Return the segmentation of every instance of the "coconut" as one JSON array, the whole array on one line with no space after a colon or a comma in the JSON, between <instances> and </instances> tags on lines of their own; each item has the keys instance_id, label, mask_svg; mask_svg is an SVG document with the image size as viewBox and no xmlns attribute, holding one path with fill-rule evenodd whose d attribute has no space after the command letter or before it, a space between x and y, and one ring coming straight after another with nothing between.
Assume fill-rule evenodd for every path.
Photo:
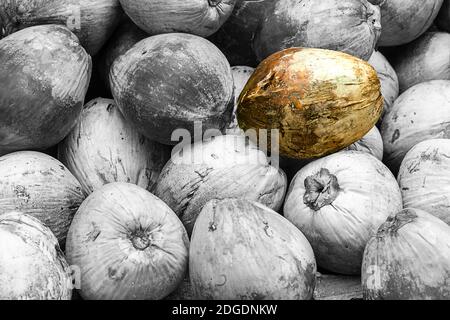
<instances>
[{"instance_id":1,"label":"coconut","mask_svg":"<svg viewBox=\"0 0 450 320\"><path fill-rule=\"evenodd\" d=\"M176 144L177 140L173 140L172 135L176 129L185 129L194 137L194 122L201 122L203 130L212 129L223 130L230 122L234 103L233 86L233 79L230 66L224 55L211 42L198 36L178 33L153 36L139 42L124 54L114 61L110 74L110 84L115 101L126 119L135 125L138 130L150 139L166 144Z\"/></svg>"},{"instance_id":2,"label":"coconut","mask_svg":"<svg viewBox=\"0 0 450 320\"><path fill-rule=\"evenodd\" d=\"M85 197L82 191L80 183L76 179L61 162L43 153L28 151L22 151L13 153L0 157L0 216L11 211L19 211L28 214L38 219L53 231L59 242L63 244L73 216Z\"/></svg>"},{"instance_id":3,"label":"coconut","mask_svg":"<svg viewBox=\"0 0 450 320\"><path fill-rule=\"evenodd\" d=\"M91 59L84 49L80 46L77 37L64 26L54 25L31 27L14 33L0 41L0 108L0 155L9 152L28 149L43 150L56 144L64 138L72 128L81 112L91 73Z\"/></svg>"},{"instance_id":4,"label":"coconut","mask_svg":"<svg viewBox=\"0 0 450 320\"><path fill-rule=\"evenodd\" d=\"M450 32L450 1L448 0L444 0L440 11L436 20L436 22L440 28L444 30L445 31Z\"/></svg>"},{"instance_id":5,"label":"coconut","mask_svg":"<svg viewBox=\"0 0 450 320\"><path fill-rule=\"evenodd\" d=\"M167 205L149 192L135 185L121 182L114 182L106 185L95 191L85 200L75 216L67 238L66 251L68 262L79 267L80 275L80 293L84 299L107 300L147 300L162 299L176 289L182 281L187 270L189 243L185 229L177 217Z\"/></svg>"},{"instance_id":6,"label":"coconut","mask_svg":"<svg viewBox=\"0 0 450 320\"><path fill-rule=\"evenodd\" d=\"M400 92L404 92L411 87L417 84L433 80L450 80L450 34L443 32L427 32L416 40L403 47L401 51L393 60L393 65L399 78Z\"/></svg>"},{"instance_id":7,"label":"coconut","mask_svg":"<svg viewBox=\"0 0 450 320\"><path fill-rule=\"evenodd\" d=\"M383 143L381 135L377 127L373 127L365 136L345 149L344 150L356 151L365 152L375 157L381 161L383 157Z\"/></svg>"},{"instance_id":8,"label":"coconut","mask_svg":"<svg viewBox=\"0 0 450 320\"><path fill-rule=\"evenodd\" d=\"M252 42L255 34L264 16L265 10L274 4L275 0L236 0L236 4L230 16L219 30L209 38L224 53L231 65L242 65L256 67L258 63L252 48Z\"/></svg>"},{"instance_id":9,"label":"coconut","mask_svg":"<svg viewBox=\"0 0 450 320\"><path fill-rule=\"evenodd\" d=\"M43 225L36 219L28 215L16 212L12 212L0 215L0 300L70 300L72 293L72 271L69 267L54 235L51 230Z\"/></svg>"},{"instance_id":10,"label":"coconut","mask_svg":"<svg viewBox=\"0 0 450 320\"><path fill-rule=\"evenodd\" d=\"M315 285L316 267L313 250L303 234L284 218L280 215L261 204L241 199L226 199L224 200L213 200L207 203L202 210L195 225L190 250L189 267L190 279L195 297L199 299L244 300L275 300L279 299L288 300L302 300L311 299L313 294Z\"/></svg>"},{"instance_id":11,"label":"coconut","mask_svg":"<svg viewBox=\"0 0 450 320\"><path fill-rule=\"evenodd\" d=\"M265 17L254 38L254 49L259 62L274 53L290 47L303 47L328 49L345 52L362 59L368 60L373 52L381 31L379 7L375 6L364 0L324 0L320 1L310 0L284 0L275 2L273 7L265 11Z\"/></svg>"},{"instance_id":12,"label":"coconut","mask_svg":"<svg viewBox=\"0 0 450 320\"><path fill-rule=\"evenodd\" d=\"M380 82L376 72L367 62L341 52L321 49L303 48L291 48L272 55L261 63L251 77L240 96L237 117L240 129L248 130L275 129L279 130L279 147L281 155L294 158L308 158L319 157L342 149L357 141L370 131L378 120L382 112L383 100L380 90Z\"/></svg>"},{"instance_id":13,"label":"coconut","mask_svg":"<svg viewBox=\"0 0 450 320\"><path fill-rule=\"evenodd\" d=\"M365 299L400 300L450 300L450 227L437 218L419 209L405 209L395 214L391 215L388 219L379 229L376 236L372 237L365 250L362 271L362 279L363 295Z\"/></svg>"},{"instance_id":14,"label":"coconut","mask_svg":"<svg viewBox=\"0 0 450 320\"><path fill-rule=\"evenodd\" d=\"M178 32L188 33L206 37L216 32L227 19L230 15L234 7L236 0L185 0L181 1L177 0L119 0L122 6L129 17L142 29L151 34L156 34Z\"/></svg>"},{"instance_id":15,"label":"coconut","mask_svg":"<svg viewBox=\"0 0 450 320\"><path fill-rule=\"evenodd\" d=\"M405 155L413 146L422 141L437 138L450 138L450 80L435 80L416 85L407 90L396 100L392 109L384 116L381 126L381 130L384 146L384 160L393 172L396 173Z\"/></svg>"},{"instance_id":16,"label":"coconut","mask_svg":"<svg viewBox=\"0 0 450 320\"><path fill-rule=\"evenodd\" d=\"M107 87L109 90L109 75L110 69L113 63L117 58L125 53L138 42L149 36L143 31L137 27L134 23L127 19L124 23L119 26L101 51L98 60L98 65L99 75L102 81Z\"/></svg>"},{"instance_id":17,"label":"coconut","mask_svg":"<svg viewBox=\"0 0 450 320\"><path fill-rule=\"evenodd\" d=\"M113 182L126 182L136 184L148 190L152 188L157 179L162 168L170 157L170 147L149 140L137 132L131 124L125 121L113 100L99 98L93 100L86 105L76 126L59 146L58 157L74 175L82 185L84 193L88 194L106 184Z\"/></svg>"},{"instance_id":18,"label":"coconut","mask_svg":"<svg viewBox=\"0 0 450 320\"><path fill-rule=\"evenodd\" d=\"M383 115L392 108L393 104L399 95L399 82L398 77L394 69L386 58L378 51L374 51L368 62L374 67L380 80L381 84L381 93L384 98L384 102Z\"/></svg>"},{"instance_id":19,"label":"coconut","mask_svg":"<svg viewBox=\"0 0 450 320\"><path fill-rule=\"evenodd\" d=\"M4 0L0 6L0 38L22 29L36 25L53 24L59 24L67 26L79 38L80 42L89 54L95 55L111 35L120 20L121 15L123 14L118 0Z\"/></svg>"},{"instance_id":20,"label":"coconut","mask_svg":"<svg viewBox=\"0 0 450 320\"><path fill-rule=\"evenodd\" d=\"M237 121L236 114L238 103L238 99L240 94L254 71L254 68L245 66L235 66L231 68L234 82L234 92L235 96L233 113L231 122L228 126L227 130L227 134L233 133L238 134L241 132Z\"/></svg>"},{"instance_id":21,"label":"coconut","mask_svg":"<svg viewBox=\"0 0 450 320\"><path fill-rule=\"evenodd\" d=\"M402 194L403 202L405 208L415 208L423 210L439 218L450 225L450 213L448 209L450 206L450 200L448 196L450 192L450 139L431 139L419 143L412 148L406 155L401 164L398 176L398 182L400 186Z\"/></svg>"},{"instance_id":22,"label":"coconut","mask_svg":"<svg viewBox=\"0 0 450 320\"><path fill-rule=\"evenodd\" d=\"M201 208L210 200L237 197L259 202L274 210L279 210L282 204L287 186L286 177L282 171L269 164L269 160L264 153L260 150L243 135L227 135L216 137L208 141L185 146L180 153L175 153L163 169L157 182L154 193L170 206L179 217L190 234Z\"/></svg>"},{"instance_id":23,"label":"coconut","mask_svg":"<svg viewBox=\"0 0 450 320\"><path fill-rule=\"evenodd\" d=\"M426 31L432 24L440 10L443 0L369 0L371 3L379 5L381 9L381 17L382 32L379 40L378 45L383 46L396 46L408 43L416 39Z\"/></svg>"},{"instance_id":24,"label":"coconut","mask_svg":"<svg viewBox=\"0 0 450 320\"><path fill-rule=\"evenodd\" d=\"M353 151L346 151L337 153L309 163L298 172L291 183L284 206L284 216L301 230L312 246L319 266L329 271L342 274L360 274L361 266L364 249L369 240L389 215L402 209L402 202L400 190L395 178L385 165L374 157L366 153Z\"/></svg>"}]
</instances>

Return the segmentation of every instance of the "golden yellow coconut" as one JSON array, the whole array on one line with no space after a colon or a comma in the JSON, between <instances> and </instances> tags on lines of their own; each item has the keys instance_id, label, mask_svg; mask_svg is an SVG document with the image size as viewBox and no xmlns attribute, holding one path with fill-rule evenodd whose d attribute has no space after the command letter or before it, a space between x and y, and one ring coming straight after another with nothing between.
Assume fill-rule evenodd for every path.
<instances>
[{"instance_id":1,"label":"golden yellow coconut","mask_svg":"<svg viewBox=\"0 0 450 320\"><path fill-rule=\"evenodd\" d=\"M377 122L382 112L383 100L380 83L376 71L367 62L345 53L322 49L300 48L290 48L271 55L258 66L241 93L238 103L237 117L239 125L243 130L254 129L279 129L280 154L291 158L314 158L335 152L346 147L362 138Z\"/></svg>"}]
</instances>

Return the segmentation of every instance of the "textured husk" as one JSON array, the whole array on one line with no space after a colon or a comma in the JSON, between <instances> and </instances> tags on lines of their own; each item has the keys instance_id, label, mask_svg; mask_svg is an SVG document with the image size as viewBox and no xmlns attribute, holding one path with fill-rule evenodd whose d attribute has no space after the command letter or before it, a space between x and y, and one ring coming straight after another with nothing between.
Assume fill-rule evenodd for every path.
<instances>
[{"instance_id":1,"label":"textured husk","mask_svg":"<svg viewBox=\"0 0 450 320\"><path fill-rule=\"evenodd\" d=\"M382 32L378 44L380 46L396 46L408 43L414 40L424 33L432 24L440 10L443 0L368 0L372 3L379 4L381 11L381 18Z\"/></svg>"},{"instance_id":2,"label":"textured husk","mask_svg":"<svg viewBox=\"0 0 450 320\"><path fill-rule=\"evenodd\" d=\"M93 100L86 105L76 126L58 147L58 157L74 175L82 185L84 193L88 194L106 184L113 182L126 182L136 184L150 191L157 179L163 167L170 157L170 147L149 140L137 132L133 126L124 119L113 100L99 98Z\"/></svg>"},{"instance_id":3,"label":"textured husk","mask_svg":"<svg viewBox=\"0 0 450 320\"><path fill-rule=\"evenodd\" d=\"M32 26L50 24L59 24L67 26L79 39L83 46L90 55L95 55L111 35L120 20L123 13L118 0L3 0L0 5L0 38L22 29Z\"/></svg>"},{"instance_id":4,"label":"textured husk","mask_svg":"<svg viewBox=\"0 0 450 320\"><path fill-rule=\"evenodd\" d=\"M417 84L433 80L450 80L450 34L443 32L427 32L416 40L401 48L395 58L392 59L395 70L398 76L401 93L413 86Z\"/></svg>"},{"instance_id":5,"label":"textured husk","mask_svg":"<svg viewBox=\"0 0 450 320\"><path fill-rule=\"evenodd\" d=\"M190 279L195 297L201 299L263 300L268 299L304 300L312 298L315 285L316 265L313 250L303 234L279 214L260 204L240 199L226 199L224 200L213 200L207 203L201 212L195 226L190 249L189 267Z\"/></svg>"},{"instance_id":6,"label":"textured husk","mask_svg":"<svg viewBox=\"0 0 450 320\"><path fill-rule=\"evenodd\" d=\"M447 195L450 194L450 140L446 139L430 139L422 142L413 147L406 155L402 162L399 170L398 179L402 194L404 208L415 208L423 210L439 218L450 225L450 212L448 209L450 206L450 200Z\"/></svg>"},{"instance_id":7,"label":"textured husk","mask_svg":"<svg viewBox=\"0 0 450 320\"><path fill-rule=\"evenodd\" d=\"M205 37L209 36L216 32L228 18L231 14L235 4L236 0L132 0L119 0L122 6L129 17L142 29L151 34L155 34L181 32L193 34Z\"/></svg>"},{"instance_id":8,"label":"textured husk","mask_svg":"<svg viewBox=\"0 0 450 320\"><path fill-rule=\"evenodd\" d=\"M440 138L450 138L450 81L446 80L435 80L428 82L422 83L412 87L406 91L396 100L392 109L384 116L381 126L381 130L384 146L384 160L391 170L396 174L405 155L412 147L418 143L429 139Z\"/></svg>"},{"instance_id":9,"label":"textured husk","mask_svg":"<svg viewBox=\"0 0 450 320\"><path fill-rule=\"evenodd\" d=\"M365 136L345 149L344 150L365 152L375 157L382 162L383 156L383 143L381 135L377 127L373 127Z\"/></svg>"},{"instance_id":10,"label":"textured husk","mask_svg":"<svg viewBox=\"0 0 450 320\"><path fill-rule=\"evenodd\" d=\"M360 274L363 254L366 244L389 215L402 209L401 193L395 178L385 165L374 157L366 153L354 151L343 151L309 163L298 172L291 183L284 206L284 216L301 230L313 247L318 265L327 270L342 274Z\"/></svg>"},{"instance_id":11,"label":"textured husk","mask_svg":"<svg viewBox=\"0 0 450 320\"><path fill-rule=\"evenodd\" d=\"M251 77L240 96L237 114L239 125L242 129L278 129L280 133L280 155L296 158L306 158L319 157L343 149L363 137L377 122L382 111L383 99L380 90L380 83L376 71L366 62L344 53L321 49L290 48L272 55L261 63Z\"/></svg>"},{"instance_id":12,"label":"textured husk","mask_svg":"<svg viewBox=\"0 0 450 320\"><path fill-rule=\"evenodd\" d=\"M400 300L450 300L450 227L437 218L419 209L405 209L391 216L379 229L376 235L369 242L365 250L362 271L362 279L363 295L365 299Z\"/></svg>"},{"instance_id":13,"label":"textured husk","mask_svg":"<svg viewBox=\"0 0 450 320\"><path fill-rule=\"evenodd\" d=\"M443 30L449 32L450 32L450 0L444 0L440 11L438 16L436 20L437 25Z\"/></svg>"},{"instance_id":14,"label":"textured husk","mask_svg":"<svg viewBox=\"0 0 450 320\"><path fill-rule=\"evenodd\" d=\"M0 215L0 250L1 254L0 265L0 300L70 300L72 293L72 279L70 269L53 233L36 219L26 214L15 212Z\"/></svg>"},{"instance_id":15,"label":"textured husk","mask_svg":"<svg viewBox=\"0 0 450 320\"><path fill-rule=\"evenodd\" d=\"M52 25L26 28L0 40L0 155L13 151L30 149L41 150L48 148L56 144L66 136L74 125L81 111L91 75L91 58L79 44L77 37L64 26Z\"/></svg>"},{"instance_id":16,"label":"textured husk","mask_svg":"<svg viewBox=\"0 0 450 320\"><path fill-rule=\"evenodd\" d=\"M346 52L361 59L368 60L373 52L381 31L380 18L380 9L365 0L323 0L319 1L313 0L284 0L278 1L266 11L260 27L256 33L253 45L258 61L262 60L274 53L290 47L299 47L320 48Z\"/></svg>"},{"instance_id":17,"label":"textured husk","mask_svg":"<svg viewBox=\"0 0 450 320\"><path fill-rule=\"evenodd\" d=\"M61 244L64 243L69 226L75 213L85 197L82 191L80 183L76 179L61 162L43 153L28 151L22 151L13 153L0 157L0 215L15 210L25 213L37 218L51 229Z\"/></svg>"},{"instance_id":18,"label":"textured husk","mask_svg":"<svg viewBox=\"0 0 450 320\"><path fill-rule=\"evenodd\" d=\"M196 144L183 151L183 157L173 156L163 169L157 182L154 193L169 205L181 219L190 235L201 208L211 199L238 198L243 198L259 202L274 210L279 210L282 204L287 187L286 175L282 171L270 165L266 155L242 135L228 135L216 137L211 141Z\"/></svg>"},{"instance_id":19,"label":"textured husk","mask_svg":"<svg viewBox=\"0 0 450 320\"><path fill-rule=\"evenodd\" d=\"M220 50L207 40L194 35L175 33L153 36L139 42L114 62L110 74L110 84L114 98L125 118L136 126L138 130L150 139L166 144L176 144L178 140L172 142L172 133L177 129L187 129L194 137L194 121L201 121L203 131L210 129L224 130L230 122L234 104L233 85L233 79L230 65Z\"/></svg>"},{"instance_id":20,"label":"textured husk","mask_svg":"<svg viewBox=\"0 0 450 320\"><path fill-rule=\"evenodd\" d=\"M383 115L392 108L393 104L399 95L399 82L398 77L394 69L387 59L378 51L374 51L371 57L367 62L372 65L376 71L381 84L381 92L384 99Z\"/></svg>"},{"instance_id":21,"label":"textured husk","mask_svg":"<svg viewBox=\"0 0 450 320\"><path fill-rule=\"evenodd\" d=\"M235 95L234 103L234 107L231 121L227 128L227 134L230 134L230 132L237 134L241 133L236 116L236 113L238 104L238 100L239 96L255 69L251 67L245 66L235 66L231 68L233 77L234 87L234 97Z\"/></svg>"},{"instance_id":22,"label":"textured husk","mask_svg":"<svg viewBox=\"0 0 450 320\"><path fill-rule=\"evenodd\" d=\"M182 224L170 208L154 195L135 185L119 182L115 182L104 186L91 194L83 203L75 216L68 235L66 247L66 253L69 264L79 266L81 274L80 293L84 299L113 300L119 299L150 300L164 298L179 286L187 271L189 244L186 232Z\"/></svg>"},{"instance_id":23,"label":"textured husk","mask_svg":"<svg viewBox=\"0 0 450 320\"><path fill-rule=\"evenodd\" d=\"M264 17L264 11L276 2L272 0L236 0L236 4L230 16L221 28L209 38L215 44L216 44L225 55L232 66L243 65L254 67L258 65L257 59L252 47L252 42L256 32L260 25Z\"/></svg>"},{"instance_id":24,"label":"textured husk","mask_svg":"<svg viewBox=\"0 0 450 320\"><path fill-rule=\"evenodd\" d=\"M99 75L105 86L109 89L109 77L110 69L113 63L117 58L125 53L138 42L149 36L149 35L140 29L131 21L127 19L116 30L101 51L98 57L97 63L97 67L99 71Z\"/></svg>"}]
</instances>

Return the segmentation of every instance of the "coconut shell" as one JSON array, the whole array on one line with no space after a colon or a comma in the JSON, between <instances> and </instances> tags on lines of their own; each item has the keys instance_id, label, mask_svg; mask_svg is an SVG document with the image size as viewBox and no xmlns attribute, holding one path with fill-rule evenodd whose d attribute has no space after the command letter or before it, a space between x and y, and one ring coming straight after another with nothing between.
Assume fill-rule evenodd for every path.
<instances>
[{"instance_id":1,"label":"coconut shell","mask_svg":"<svg viewBox=\"0 0 450 320\"><path fill-rule=\"evenodd\" d=\"M64 165L57 160L43 153L27 151L13 153L0 157L0 216L11 211L19 211L30 215L38 219L51 230L63 246L72 218L85 197L80 184Z\"/></svg>"},{"instance_id":2,"label":"coconut shell","mask_svg":"<svg viewBox=\"0 0 450 320\"><path fill-rule=\"evenodd\" d=\"M230 16L219 30L209 38L224 53L231 65L236 66L242 65L256 67L258 63L257 59L252 47L252 42L256 32L259 27L264 15L265 10L274 4L275 0L236 0L236 4Z\"/></svg>"},{"instance_id":3,"label":"coconut shell","mask_svg":"<svg viewBox=\"0 0 450 320\"><path fill-rule=\"evenodd\" d=\"M375 157L382 162L383 156L383 141L380 133L377 127L373 127L365 136L345 149L344 150L354 151L358 151L367 153Z\"/></svg>"},{"instance_id":4,"label":"coconut shell","mask_svg":"<svg viewBox=\"0 0 450 320\"><path fill-rule=\"evenodd\" d=\"M0 216L0 300L70 300L72 293L72 273L59 246L56 238L49 228L42 225L40 221L26 214L15 212L11 212Z\"/></svg>"},{"instance_id":5,"label":"coconut shell","mask_svg":"<svg viewBox=\"0 0 450 320\"><path fill-rule=\"evenodd\" d=\"M378 51L374 51L368 62L372 65L377 72L378 77L381 83L381 92L384 99L383 115L392 108L392 106L399 95L399 82L398 77L394 69L387 59Z\"/></svg>"},{"instance_id":6,"label":"coconut shell","mask_svg":"<svg viewBox=\"0 0 450 320\"><path fill-rule=\"evenodd\" d=\"M448 0L444 0L443 4L436 20L437 25L443 30L449 32L450 32L450 1Z\"/></svg>"},{"instance_id":7,"label":"coconut shell","mask_svg":"<svg viewBox=\"0 0 450 320\"><path fill-rule=\"evenodd\" d=\"M379 5L381 9L381 17L382 32L378 44L380 46L396 46L408 43L416 39L425 32L432 24L438 14L444 0L369 0L371 3Z\"/></svg>"},{"instance_id":8,"label":"coconut shell","mask_svg":"<svg viewBox=\"0 0 450 320\"><path fill-rule=\"evenodd\" d=\"M284 205L284 216L301 230L311 244L314 250L318 265L326 270L341 274L354 275L360 274L363 254L366 244L389 215L402 209L402 202L400 190L395 178L385 165L374 157L366 153L354 151L343 151L312 162L301 169L291 183Z\"/></svg>"},{"instance_id":9,"label":"coconut shell","mask_svg":"<svg viewBox=\"0 0 450 320\"><path fill-rule=\"evenodd\" d=\"M205 37L209 36L216 32L227 19L230 15L234 7L236 0L185 0L181 1L177 0L120 0L123 9L136 25L150 34L157 34L179 32L189 33Z\"/></svg>"},{"instance_id":10,"label":"coconut shell","mask_svg":"<svg viewBox=\"0 0 450 320\"><path fill-rule=\"evenodd\" d=\"M411 87L417 84L433 80L450 80L450 34L443 32L427 32L416 40L403 47L392 61L394 67L399 79L400 92L404 92Z\"/></svg>"},{"instance_id":11,"label":"coconut shell","mask_svg":"<svg viewBox=\"0 0 450 320\"><path fill-rule=\"evenodd\" d=\"M90 55L95 55L109 38L119 22L123 13L118 0L4 0L0 6L0 38L22 29L37 25L54 24L59 24L64 25L70 29L79 38L80 42Z\"/></svg>"},{"instance_id":12,"label":"coconut shell","mask_svg":"<svg viewBox=\"0 0 450 320\"><path fill-rule=\"evenodd\" d=\"M170 147L149 140L137 132L133 126L124 119L113 100L99 98L90 102L86 105L76 126L59 146L58 157L81 183L84 193L88 194L106 184L113 182L126 182L136 184L148 190L153 187L163 167L170 157Z\"/></svg>"},{"instance_id":13,"label":"coconut shell","mask_svg":"<svg viewBox=\"0 0 450 320\"><path fill-rule=\"evenodd\" d=\"M97 65L99 71L99 75L102 81L107 87L109 90L109 75L110 69L114 61L120 56L125 53L138 42L149 36L149 35L137 27L134 23L127 19L124 23L119 26L101 51L98 58Z\"/></svg>"},{"instance_id":14,"label":"coconut shell","mask_svg":"<svg viewBox=\"0 0 450 320\"><path fill-rule=\"evenodd\" d=\"M81 112L84 100L88 87L91 74L91 59L84 49L80 46L77 37L65 27L57 25L48 25L27 28L0 40L0 107L0 155L9 152L28 149L41 150L51 147L63 139L71 130Z\"/></svg>"},{"instance_id":15,"label":"coconut shell","mask_svg":"<svg viewBox=\"0 0 450 320\"><path fill-rule=\"evenodd\" d=\"M251 77L240 96L237 113L238 123L242 130L278 129L280 154L294 158L306 158L319 157L343 149L361 138L374 126L381 114L383 105L383 98L380 91L381 86L376 72L367 62L344 53L321 49L290 48L272 55L261 63Z\"/></svg>"},{"instance_id":16,"label":"coconut shell","mask_svg":"<svg viewBox=\"0 0 450 320\"><path fill-rule=\"evenodd\" d=\"M316 280L316 265L313 250L303 234L281 215L260 204L240 199L227 199L223 200L213 200L207 203L202 210L195 226L190 249L189 266L190 279L196 299L245 300L307 300L312 298Z\"/></svg>"},{"instance_id":17,"label":"coconut shell","mask_svg":"<svg viewBox=\"0 0 450 320\"><path fill-rule=\"evenodd\" d=\"M392 215L388 219L379 229L376 235L368 243L364 253L364 259L362 269L362 276L363 298L370 300L450 300L450 227L437 218L422 210L409 208Z\"/></svg>"},{"instance_id":18,"label":"coconut shell","mask_svg":"<svg viewBox=\"0 0 450 320\"><path fill-rule=\"evenodd\" d=\"M154 193L170 206L180 218L190 235L201 208L211 199L221 199L235 197L260 202L274 210L279 210L282 204L287 187L286 176L282 171L275 167L270 165L267 156L261 151L243 135L226 135L216 137L209 141L186 146L181 153L175 153L163 169L158 179Z\"/></svg>"},{"instance_id":19,"label":"coconut shell","mask_svg":"<svg viewBox=\"0 0 450 320\"><path fill-rule=\"evenodd\" d=\"M398 176L398 182L400 186L402 194L403 202L405 208L415 208L423 210L439 218L450 225L450 212L448 209L450 206L450 199L447 197L450 192L450 139L430 139L417 144L408 152L402 162Z\"/></svg>"},{"instance_id":20,"label":"coconut shell","mask_svg":"<svg viewBox=\"0 0 450 320\"><path fill-rule=\"evenodd\" d=\"M144 189L132 184L117 182L106 185L92 193L83 203L75 216L67 238L66 252L69 263L78 266L81 274L80 292L83 299L102 300L152 300L161 299L168 295L180 285L187 271L188 261L189 241L184 227L172 210L162 201Z\"/></svg>"},{"instance_id":21,"label":"coconut shell","mask_svg":"<svg viewBox=\"0 0 450 320\"><path fill-rule=\"evenodd\" d=\"M287 48L298 47L320 48L346 52L361 59L368 60L373 52L381 31L379 7L375 6L364 0L323 0L319 1L313 0L284 0L275 1L274 5L265 11L265 15L255 36L253 46L259 62L274 53Z\"/></svg>"},{"instance_id":22,"label":"coconut shell","mask_svg":"<svg viewBox=\"0 0 450 320\"><path fill-rule=\"evenodd\" d=\"M166 144L177 144L178 138L172 141L172 135L176 129L187 129L194 138L194 122L201 122L203 131L210 129L224 130L230 122L234 103L233 86L233 79L230 65L220 50L207 40L194 35L175 33L153 36L139 42L124 54L114 61L110 74L110 84L114 98L125 118L136 126L139 131L150 139Z\"/></svg>"},{"instance_id":23,"label":"coconut shell","mask_svg":"<svg viewBox=\"0 0 450 320\"><path fill-rule=\"evenodd\" d=\"M384 146L384 160L393 173L397 173L401 163L405 155L412 147L418 143L430 139L441 138L450 139L450 81L446 80L435 80L416 85L407 90L396 100L392 109L384 116L381 126L381 130Z\"/></svg>"}]
</instances>

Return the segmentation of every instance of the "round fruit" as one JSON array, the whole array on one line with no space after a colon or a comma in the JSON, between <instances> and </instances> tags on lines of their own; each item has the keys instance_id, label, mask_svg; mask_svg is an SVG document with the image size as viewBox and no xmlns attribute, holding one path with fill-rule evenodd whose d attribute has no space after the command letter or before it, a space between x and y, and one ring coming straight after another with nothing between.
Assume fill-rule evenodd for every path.
<instances>
[{"instance_id":1,"label":"round fruit","mask_svg":"<svg viewBox=\"0 0 450 320\"><path fill-rule=\"evenodd\" d=\"M191 282L195 296L200 299L243 300L283 299L290 300L296 300L311 299L314 291L316 271L316 265L312 248L301 232L279 214L260 204L246 200L230 199L209 201L202 210L194 228L190 250L189 269Z\"/></svg>"},{"instance_id":2,"label":"round fruit","mask_svg":"<svg viewBox=\"0 0 450 320\"><path fill-rule=\"evenodd\" d=\"M170 208L159 199L144 189L132 184L116 182L108 184L94 192L85 200L75 216L67 237L66 250L68 261L73 265L79 266L81 274L80 292L83 299L97 299L101 300L124 299L146 300L163 298L176 289L183 279L187 269L189 244L186 232L182 224Z\"/></svg>"},{"instance_id":3,"label":"round fruit","mask_svg":"<svg viewBox=\"0 0 450 320\"><path fill-rule=\"evenodd\" d=\"M309 163L298 172L291 183L284 206L284 216L300 229L312 245L319 266L330 271L343 274L360 274L364 249L367 242L389 215L402 209L402 202L400 190L394 177L384 165L374 157L366 153L351 151L343 151Z\"/></svg>"}]
</instances>

